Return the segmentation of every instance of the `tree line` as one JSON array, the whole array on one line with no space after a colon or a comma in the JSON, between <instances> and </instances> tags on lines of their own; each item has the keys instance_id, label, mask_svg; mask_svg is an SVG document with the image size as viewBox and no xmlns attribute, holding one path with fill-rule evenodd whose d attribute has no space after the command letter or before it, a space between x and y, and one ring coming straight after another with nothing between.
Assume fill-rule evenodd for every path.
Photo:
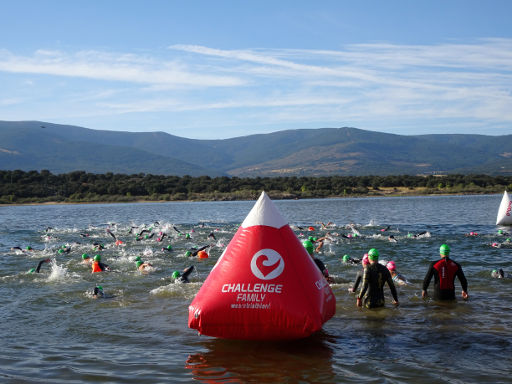
<instances>
[{"instance_id":1,"label":"tree line","mask_svg":"<svg viewBox=\"0 0 512 384\"><path fill-rule=\"evenodd\" d=\"M417 194L433 194L498 193L506 189L512 190L512 176L466 175L459 174L419 176L415 175L373 176L276 177L258 177L252 178L230 177L214 177L168 176L139 173L130 175L109 173L99 174L76 171L64 174L53 174L47 170L37 171L5 170L0 172L0 204L22 203L61 202L113 202L148 201L213 200L239 200L256 199L263 189L274 199L313 198Z\"/></svg>"}]
</instances>

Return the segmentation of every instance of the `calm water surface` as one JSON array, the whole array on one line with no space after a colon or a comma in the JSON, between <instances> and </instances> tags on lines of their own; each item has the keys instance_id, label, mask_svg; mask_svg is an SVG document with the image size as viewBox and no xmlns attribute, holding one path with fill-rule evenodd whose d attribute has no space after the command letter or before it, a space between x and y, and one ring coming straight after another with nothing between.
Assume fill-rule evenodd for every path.
<instances>
[{"instance_id":1,"label":"calm water surface","mask_svg":"<svg viewBox=\"0 0 512 384\"><path fill-rule=\"evenodd\" d=\"M110 204L0 207L0 292L2 296L0 339L0 382L11 383L157 383L180 382L233 383L512 383L512 279L492 279L491 270L500 267L512 274L512 250L494 224L501 195L484 196L465 196L275 201L276 206L300 236L322 236L329 230L333 240L325 245L320 256L336 280L332 287L337 299L337 313L320 332L306 339L280 343L230 341L201 336L187 327L188 306L212 267L255 202L234 202ZM395 261L399 270L412 284L398 287L400 307L392 308L387 290L388 303L385 309L371 311L355 308L355 296L348 291L360 266L344 265L340 260L345 253L358 259L371 247L378 247L382 259ZM461 263L469 282L470 301L444 304L421 300L421 283L430 261L436 259L439 245L446 242L452 247L452 258ZM91 245L95 242L105 244L101 259L113 269L111 273L91 274L89 266L81 264L81 253L96 254ZM197 267L189 284L174 284L170 273L192 264ZM186 249L211 244L210 258L205 260L185 257ZM134 258L140 256L154 265L154 271L145 275L135 271ZM109 298L94 300L89 292L97 284L101 284ZM44 264L40 274L25 274L47 256L53 260L51 264ZM135 241L134 233L145 228L156 233L152 238ZM348 239L336 235L352 233L350 223L364 236ZM125 243L117 248L105 228L109 229ZM34 251L17 252L10 249L15 246L32 246ZM328 230L321 230L317 222L334 223ZM71 253L57 253L64 244L71 246ZM161 243L156 241L159 230L168 234ZM317 227L315 233L307 233L298 227ZM428 230L428 235L417 238L408 237ZM173 252L161 251L169 243L173 245ZM387 240L390 233L398 240L395 244ZM212 231L217 240L207 239ZM465 236L473 230L479 236ZM381 232L389 224L391 230Z\"/></svg>"}]
</instances>

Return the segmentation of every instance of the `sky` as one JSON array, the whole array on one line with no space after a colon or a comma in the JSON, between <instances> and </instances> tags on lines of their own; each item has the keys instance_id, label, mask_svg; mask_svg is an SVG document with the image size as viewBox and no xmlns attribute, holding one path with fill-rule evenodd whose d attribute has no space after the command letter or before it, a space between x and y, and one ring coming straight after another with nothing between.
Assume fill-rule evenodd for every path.
<instances>
[{"instance_id":1,"label":"sky","mask_svg":"<svg viewBox=\"0 0 512 384\"><path fill-rule=\"evenodd\" d=\"M36 120L96 129L137 132L163 131L173 135L196 139L221 139L293 129L350 127L403 135L451 133L472 133L490 135L512 135L512 1L506 0L335 0L310 1L294 0L216 1L130 0L0 0L0 121Z\"/></svg>"}]
</instances>

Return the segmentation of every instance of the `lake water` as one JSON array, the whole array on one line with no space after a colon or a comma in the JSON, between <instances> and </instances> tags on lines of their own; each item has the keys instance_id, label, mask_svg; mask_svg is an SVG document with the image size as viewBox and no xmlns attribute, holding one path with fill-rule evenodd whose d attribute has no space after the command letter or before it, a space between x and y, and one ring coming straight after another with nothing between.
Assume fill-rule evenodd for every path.
<instances>
[{"instance_id":1,"label":"lake water","mask_svg":"<svg viewBox=\"0 0 512 384\"><path fill-rule=\"evenodd\" d=\"M306 339L289 342L249 342L224 340L201 336L187 327L188 306L212 267L255 202L188 202L117 204L15 206L0 206L0 256L3 262L0 272L1 317L0 383L157 383L180 382L237 383L510 383L512 372L512 279L492 279L491 270L499 267L512 274L512 250L494 224L502 195L389 198L359 198L283 201L274 202L284 218L292 225L298 236L323 236L326 232L316 222L331 223L332 242L325 244L319 257L326 263L335 282L332 286L337 302L336 314L320 332ZM345 253L359 259L371 247L378 248L382 259L393 260L411 285L397 287L401 306L394 308L386 285L386 309L372 310L355 308L355 295L348 292L360 266L344 265L340 260ZM444 243L451 245L453 259L460 262L468 280L470 300L460 300L460 284L456 280L457 302L445 304L421 300L421 284L430 261L437 259L439 246ZM94 255L93 242L105 244L101 259L114 271L91 275L90 267L81 263L82 252ZM170 273L192 264L196 267L189 284L174 284ZM186 249L212 244L208 260L185 257ZM145 275L135 270L134 259L139 255L154 265L154 271ZM134 233L145 229L169 234L161 243L155 240L158 235L136 241ZM102 285L109 298L93 299L90 292L96 284ZM39 274L25 274L47 256L53 260L51 264L44 264ZM109 229L125 243L117 248L105 228ZM340 236L351 234L351 222L363 236L347 239ZM64 244L72 246L70 253L58 253L59 248ZM12 251L13 246L34 247L32 251ZM314 226L317 231L309 233L298 228ZM408 236L426 231L426 235L415 238ZM391 234L398 240L395 244L387 240ZM171 243L173 252L161 251ZM479 236L465 236L470 232L477 232ZM213 231L216 241L207 238ZM379 231L390 225L388 232Z\"/></svg>"}]
</instances>

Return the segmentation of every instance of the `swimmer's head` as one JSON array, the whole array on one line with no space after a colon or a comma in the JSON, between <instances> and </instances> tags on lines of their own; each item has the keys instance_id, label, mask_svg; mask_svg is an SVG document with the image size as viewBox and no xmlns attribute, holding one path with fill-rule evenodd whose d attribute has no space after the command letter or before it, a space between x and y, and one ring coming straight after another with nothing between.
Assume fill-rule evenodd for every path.
<instances>
[{"instance_id":1,"label":"swimmer's head","mask_svg":"<svg viewBox=\"0 0 512 384\"><path fill-rule=\"evenodd\" d=\"M192 252L190 251L186 251L185 256L188 257L192 255Z\"/></svg>"},{"instance_id":2,"label":"swimmer's head","mask_svg":"<svg viewBox=\"0 0 512 384\"><path fill-rule=\"evenodd\" d=\"M307 252L311 255L313 255L314 248L313 244L310 240L306 240L302 243Z\"/></svg>"},{"instance_id":3,"label":"swimmer's head","mask_svg":"<svg viewBox=\"0 0 512 384\"><path fill-rule=\"evenodd\" d=\"M361 262L363 266L363 267L369 264L368 253L365 253L362 258Z\"/></svg>"},{"instance_id":4,"label":"swimmer's head","mask_svg":"<svg viewBox=\"0 0 512 384\"><path fill-rule=\"evenodd\" d=\"M32 250L32 247L31 246L27 246L26 249L27 250Z\"/></svg>"},{"instance_id":5,"label":"swimmer's head","mask_svg":"<svg viewBox=\"0 0 512 384\"><path fill-rule=\"evenodd\" d=\"M35 272L36 270L36 268L31 268L28 272L27 270L27 274L31 274Z\"/></svg>"},{"instance_id":6,"label":"swimmer's head","mask_svg":"<svg viewBox=\"0 0 512 384\"><path fill-rule=\"evenodd\" d=\"M498 232L498 234L501 234L499 235L503 234L503 230L501 229L499 229Z\"/></svg>"},{"instance_id":7,"label":"swimmer's head","mask_svg":"<svg viewBox=\"0 0 512 384\"><path fill-rule=\"evenodd\" d=\"M97 254L98 255L95 255L93 260L97 262L100 262L101 260L101 255Z\"/></svg>"},{"instance_id":8,"label":"swimmer's head","mask_svg":"<svg viewBox=\"0 0 512 384\"><path fill-rule=\"evenodd\" d=\"M350 259L350 256L347 254L345 254L342 259L344 263L348 263Z\"/></svg>"},{"instance_id":9,"label":"swimmer's head","mask_svg":"<svg viewBox=\"0 0 512 384\"><path fill-rule=\"evenodd\" d=\"M169 245L165 248L168 250L172 250L172 247L173 246Z\"/></svg>"},{"instance_id":10,"label":"swimmer's head","mask_svg":"<svg viewBox=\"0 0 512 384\"><path fill-rule=\"evenodd\" d=\"M390 271L394 271L396 270L396 266L394 262L395 261L389 261L386 265L387 269Z\"/></svg>"},{"instance_id":11,"label":"swimmer's head","mask_svg":"<svg viewBox=\"0 0 512 384\"><path fill-rule=\"evenodd\" d=\"M180 272L178 271L173 271L172 276L172 278L176 279L180 277Z\"/></svg>"},{"instance_id":12,"label":"swimmer's head","mask_svg":"<svg viewBox=\"0 0 512 384\"><path fill-rule=\"evenodd\" d=\"M144 262L140 260L136 262L136 267L139 268L143 263Z\"/></svg>"},{"instance_id":13,"label":"swimmer's head","mask_svg":"<svg viewBox=\"0 0 512 384\"><path fill-rule=\"evenodd\" d=\"M373 248L371 249L370 249L368 253L368 257L370 261L378 261L379 257L379 253L377 249Z\"/></svg>"},{"instance_id":14,"label":"swimmer's head","mask_svg":"<svg viewBox=\"0 0 512 384\"><path fill-rule=\"evenodd\" d=\"M186 239L190 239L191 237L189 233L188 232L185 236Z\"/></svg>"},{"instance_id":15,"label":"swimmer's head","mask_svg":"<svg viewBox=\"0 0 512 384\"><path fill-rule=\"evenodd\" d=\"M90 258L90 257L87 253L83 253L85 254L82 254L82 259L85 260Z\"/></svg>"},{"instance_id":16,"label":"swimmer's head","mask_svg":"<svg viewBox=\"0 0 512 384\"><path fill-rule=\"evenodd\" d=\"M439 252L442 257L446 257L449 256L450 252L450 247L446 244L442 244L440 247Z\"/></svg>"},{"instance_id":17,"label":"swimmer's head","mask_svg":"<svg viewBox=\"0 0 512 384\"><path fill-rule=\"evenodd\" d=\"M142 260L140 256L137 256L134 261L137 262Z\"/></svg>"},{"instance_id":18,"label":"swimmer's head","mask_svg":"<svg viewBox=\"0 0 512 384\"><path fill-rule=\"evenodd\" d=\"M64 250L63 249L59 249L58 252L60 254L64 253Z\"/></svg>"}]
</instances>

